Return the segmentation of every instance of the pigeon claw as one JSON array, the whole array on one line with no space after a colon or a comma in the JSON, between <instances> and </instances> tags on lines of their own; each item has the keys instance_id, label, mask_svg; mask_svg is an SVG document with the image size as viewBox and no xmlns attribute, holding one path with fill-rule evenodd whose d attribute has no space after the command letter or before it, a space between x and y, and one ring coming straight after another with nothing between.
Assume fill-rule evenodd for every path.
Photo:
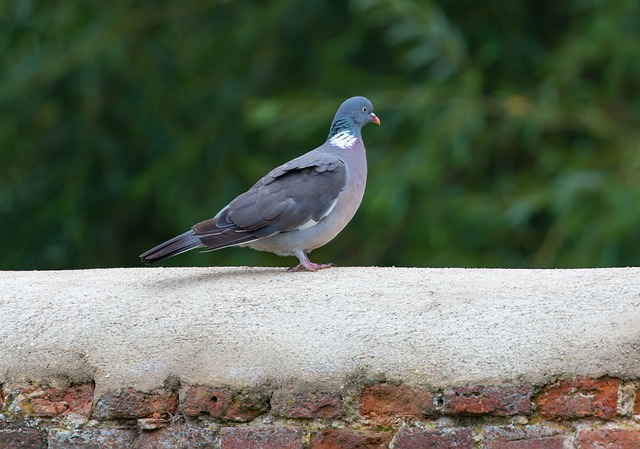
<instances>
[{"instance_id":1,"label":"pigeon claw","mask_svg":"<svg viewBox=\"0 0 640 449\"><path fill-rule=\"evenodd\" d=\"M307 271L311 272L315 272L322 269L331 268L335 265L330 263L328 264L318 264L308 261L310 262L301 263L294 267L289 268L288 271L292 272Z\"/></svg>"}]
</instances>

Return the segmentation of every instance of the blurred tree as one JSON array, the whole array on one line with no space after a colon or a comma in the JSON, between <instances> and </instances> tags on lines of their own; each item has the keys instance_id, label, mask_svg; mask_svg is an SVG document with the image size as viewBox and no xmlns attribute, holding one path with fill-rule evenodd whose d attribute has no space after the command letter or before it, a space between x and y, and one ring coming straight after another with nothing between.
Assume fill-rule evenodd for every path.
<instances>
[{"instance_id":1,"label":"blurred tree","mask_svg":"<svg viewBox=\"0 0 640 449\"><path fill-rule=\"evenodd\" d=\"M127 2L11 0L0 4L0 232L3 245L1 269L47 269L138 265L137 254L212 215L271 168L322 143L335 110L345 97L364 94L374 102L383 127L364 129L370 160L369 186L360 212L335 242L319 250L315 258L347 265L558 267L640 265L640 103L634 98L640 87L640 3L633 0L574 0L559 3L383 0L237 2L196 0ZM242 249L230 249L210 254L186 254L169 261L168 265L292 265L294 261Z\"/></svg>"}]
</instances>

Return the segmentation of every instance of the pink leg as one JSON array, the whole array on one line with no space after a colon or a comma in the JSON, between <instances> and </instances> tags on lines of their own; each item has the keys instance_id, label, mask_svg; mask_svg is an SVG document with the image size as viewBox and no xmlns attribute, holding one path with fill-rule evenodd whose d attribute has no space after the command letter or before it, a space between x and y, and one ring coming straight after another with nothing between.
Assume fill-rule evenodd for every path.
<instances>
[{"instance_id":1,"label":"pink leg","mask_svg":"<svg viewBox=\"0 0 640 449\"><path fill-rule=\"evenodd\" d=\"M334 266L333 264L317 264L310 261L307 256L302 250L296 251L296 256L299 258L300 262L297 266L290 268L289 267L289 271L295 272L302 271L307 271L314 272L323 269L330 268Z\"/></svg>"}]
</instances>

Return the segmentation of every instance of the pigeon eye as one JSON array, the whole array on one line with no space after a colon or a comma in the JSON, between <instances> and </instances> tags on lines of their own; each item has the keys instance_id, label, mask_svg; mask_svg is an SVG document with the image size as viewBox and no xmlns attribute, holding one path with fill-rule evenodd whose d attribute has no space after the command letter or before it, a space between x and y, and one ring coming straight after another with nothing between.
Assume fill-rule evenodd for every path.
<instances>
[{"instance_id":1,"label":"pigeon eye","mask_svg":"<svg viewBox=\"0 0 640 449\"><path fill-rule=\"evenodd\" d=\"M367 111L367 107L363 107L362 110L362 111L366 113Z\"/></svg>"}]
</instances>

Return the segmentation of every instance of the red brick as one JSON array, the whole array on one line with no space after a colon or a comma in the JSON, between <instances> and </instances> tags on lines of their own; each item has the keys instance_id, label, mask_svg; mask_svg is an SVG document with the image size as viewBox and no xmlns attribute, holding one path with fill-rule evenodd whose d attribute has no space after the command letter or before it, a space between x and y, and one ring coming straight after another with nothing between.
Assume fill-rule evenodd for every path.
<instances>
[{"instance_id":1,"label":"red brick","mask_svg":"<svg viewBox=\"0 0 640 449\"><path fill-rule=\"evenodd\" d=\"M467 429L427 430L401 428L394 438L394 449L473 449L473 440L471 430Z\"/></svg>"},{"instance_id":2,"label":"red brick","mask_svg":"<svg viewBox=\"0 0 640 449\"><path fill-rule=\"evenodd\" d=\"M133 430L115 429L85 429L72 431L66 430L57 430L50 432L50 442L49 449L130 449L136 446L137 432Z\"/></svg>"},{"instance_id":3,"label":"red brick","mask_svg":"<svg viewBox=\"0 0 640 449\"><path fill-rule=\"evenodd\" d=\"M184 414L189 417L196 417L200 415L207 415L217 419L240 422L245 422L250 421L269 411L269 399L268 395L260 390L244 391L234 391L230 389L226 389L214 388L206 386L194 386L188 388L185 392L182 409Z\"/></svg>"},{"instance_id":4,"label":"red brick","mask_svg":"<svg viewBox=\"0 0 640 449\"><path fill-rule=\"evenodd\" d=\"M600 429L584 429L579 431L577 437L577 449L636 449L640 448L640 430Z\"/></svg>"},{"instance_id":5,"label":"red brick","mask_svg":"<svg viewBox=\"0 0 640 449\"><path fill-rule=\"evenodd\" d=\"M279 390L273 393L271 400L271 406L273 415L290 418L337 418L343 416L344 412L340 395L336 393L316 391Z\"/></svg>"},{"instance_id":6,"label":"red brick","mask_svg":"<svg viewBox=\"0 0 640 449\"><path fill-rule=\"evenodd\" d=\"M0 431L0 448L7 449L48 449L48 444L38 431L31 429L5 429Z\"/></svg>"},{"instance_id":7,"label":"red brick","mask_svg":"<svg viewBox=\"0 0 640 449\"><path fill-rule=\"evenodd\" d=\"M317 433L312 440L312 449L387 449L392 437L388 432L362 431L346 429L324 429Z\"/></svg>"},{"instance_id":8,"label":"red brick","mask_svg":"<svg viewBox=\"0 0 640 449\"><path fill-rule=\"evenodd\" d=\"M100 420L125 419L137 419L151 417L166 417L175 414L178 402L178 395L176 391L169 391L162 388L147 392L138 391L131 388L119 391L113 391L106 393L100 397L95 406L93 414L94 418Z\"/></svg>"},{"instance_id":9,"label":"red brick","mask_svg":"<svg viewBox=\"0 0 640 449\"><path fill-rule=\"evenodd\" d=\"M612 419L616 417L617 407L617 397L620 381L612 378L591 379L579 377L578 378L564 381L559 384L545 388L536 400L538 410L543 417L550 419L593 417L605 419Z\"/></svg>"},{"instance_id":10,"label":"red brick","mask_svg":"<svg viewBox=\"0 0 640 449\"><path fill-rule=\"evenodd\" d=\"M409 418L429 416L436 413L433 394L427 391L402 385L394 385L386 383L382 383L367 387L362 391L360 402L360 413L365 417L376 422L383 424L388 424L396 418Z\"/></svg>"},{"instance_id":11,"label":"red brick","mask_svg":"<svg viewBox=\"0 0 640 449\"><path fill-rule=\"evenodd\" d=\"M209 428L186 425L178 426L176 425L159 430L141 433L137 449L216 449L219 447L218 442L218 435L216 431Z\"/></svg>"},{"instance_id":12,"label":"red brick","mask_svg":"<svg viewBox=\"0 0 640 449\"><path fill-rule=\"evenodd\" d=\"M185 391L182 408L184 414L189 417L194 417L205 414L220 419L225 418L227 410L233 405L233 390L220 389L204 386L194 386L189 388Z\"/></svg>"},{"instance_id":13,"label":"red brick","mask_svg":"<svg viewBox=\"0 0 640 449\"><path fill-rule=\"evenodd\" d=\"M82 384L80 385L74 385L64 389L50 388L41 388L32 386L16 387L13 390L15 397L14 404L26 415L44 418L50 418L72 414L82 415L88 418L91 412L91 408L93 400L94 388L94 384Z\"/></svg>"},{"instance_id":14,"label":"red brick","mask_svg":"<svg viewBox=\"0 0 640 449\"><path fill-rule=\"evenodd\" d=\"M445 388L443 395L443 412L449 414L478 415L486 414L500 416L508 416L521 414L526 415L531 414L531 396L534 390L530 385L524 386L473 386L453 387Z\"/></svg>"},{"instance_id":15,"label":"red brick","mask_svg":"<svg viewBox=\"0 0 640 449\"><path fill-rule=\"evenodd\" d=\"M498 427L485 429L483 449L563 449L563 437L557 430L544 427L531 426L523 428L513 427Z\"/></svg>"},{"instance_id":16,"label":"red brick","mask_svg":"<svg viewBox=\"0 0 640 449\"><path fill-rule=\"evenodd\" d=\"M302 437L302 433L301 429L281 428L233 427L223 427L221 430L221 449L303 449Z\"/></svg>"}]
</instances>

